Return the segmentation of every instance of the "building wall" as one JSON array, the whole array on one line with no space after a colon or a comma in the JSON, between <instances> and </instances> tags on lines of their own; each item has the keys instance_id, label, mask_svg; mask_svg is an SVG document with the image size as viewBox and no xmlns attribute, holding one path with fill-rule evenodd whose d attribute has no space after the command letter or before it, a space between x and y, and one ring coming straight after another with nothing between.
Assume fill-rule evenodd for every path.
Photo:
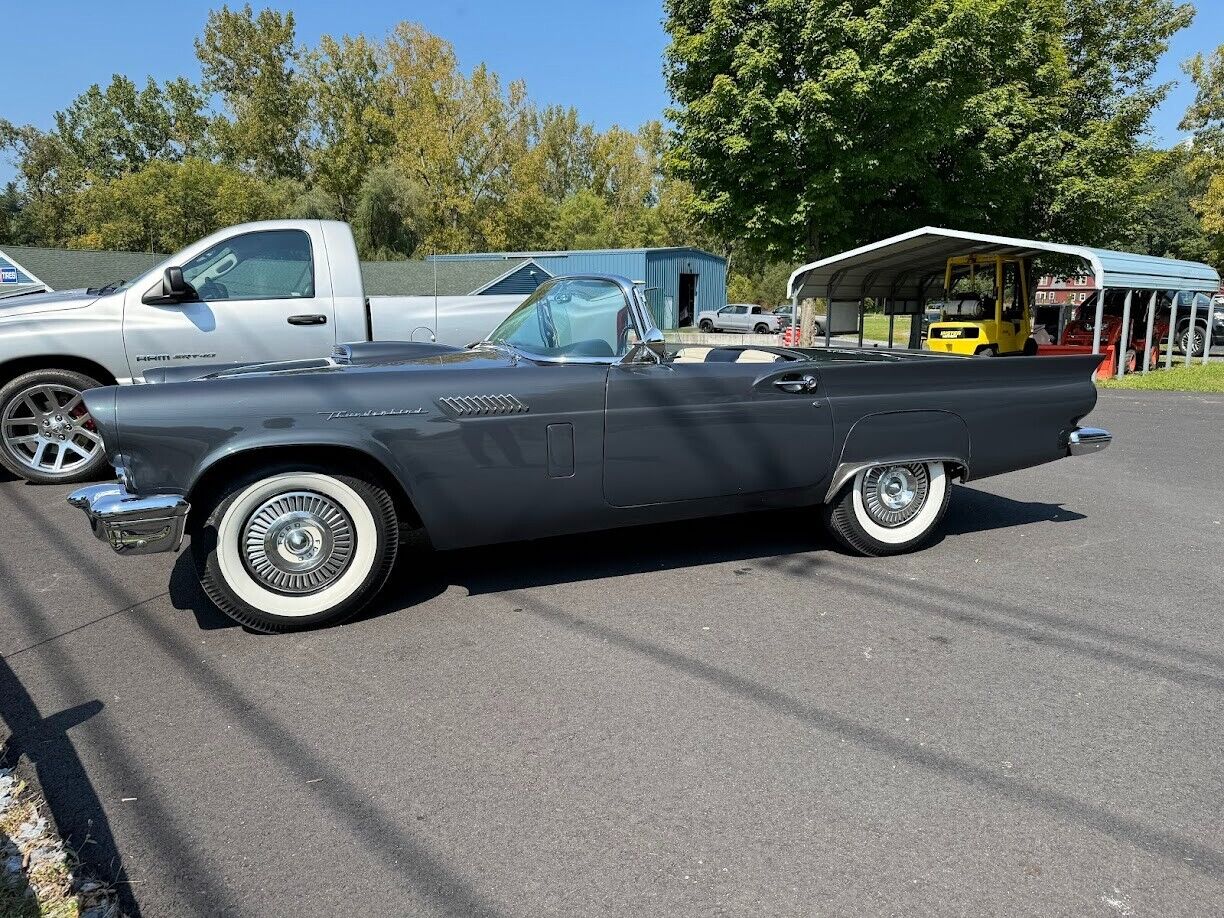
<instances>
[{"instance_id":1,"label":"building wall","mask_svg":"<svg viewBox=\"0 0 1224 918\"><path fill-rule=\"evenodd\" d=\"M725 259L697 250L655 250L647 253L645 274L648 301L660 328L670 329L678 326L680 273L697 274L693 320L695 325L697 313L703 310L717 310L726 304L727 267Z\"/></svg>"},{"instance_id":2,"label":"building wall","mask_svg":"<svg viewBox=\"0 0 1224 918\"><path fill-rule=\"evenodd\" d=\"M521 267L513 273L482 290L480 294L495 296L518 294L526 296L532 293L542 283L551 276L543 267L530 264Z\"/></svg>"},{"instance_id":3,"label":"building wall","mask_svg":"<svg viewBox=\"0 0 1224 918\"><path fill-rule=\"evenodd\" d=\"M1059 277L1047 275L1039 278L1036 286L1034 302L1036 306L1065 305L1077 305L1085 301L1095 290L1095 276L1085 275L1069 277Z\"/></svg>"},{"instance_id":4,"label":"building wall","mask_svg":"<svg viewBox=\"0 0 1224 918\"><path fill-rule=\"evenodd\" d=\"M616 274L635 282L645 282L648 303L660 328L675 328L678 324L680 275L685 272L697 275L694 314L705 309L718 309L726 304L727 265L724 258L698 249L640 249L533 253L513 253L518 257L528 257L552 275L599 273ZM463 255L437 255L430 258L440 260L487 260L507 257L500 253L474 253Z\"/></svg>"}]
</instances>

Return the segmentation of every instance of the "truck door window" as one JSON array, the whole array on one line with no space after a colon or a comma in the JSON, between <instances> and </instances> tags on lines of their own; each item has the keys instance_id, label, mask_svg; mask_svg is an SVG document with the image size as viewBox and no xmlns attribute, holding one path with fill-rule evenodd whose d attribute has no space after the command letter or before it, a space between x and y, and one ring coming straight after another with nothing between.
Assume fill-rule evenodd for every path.
<instances>
[{"instance_id":1,"label":"truck door window","mask_svg":"<svg viewBox=\"0 0 1224 918\"><path fill-rule=\"evenodd\" d=\"M312 298L315 294L311 246L308 234L300 230L269 230L243 234L229 238L193 258L183 266L184 279L193 285L203 301L302 298Z\"/></svg>"}]
</instances>

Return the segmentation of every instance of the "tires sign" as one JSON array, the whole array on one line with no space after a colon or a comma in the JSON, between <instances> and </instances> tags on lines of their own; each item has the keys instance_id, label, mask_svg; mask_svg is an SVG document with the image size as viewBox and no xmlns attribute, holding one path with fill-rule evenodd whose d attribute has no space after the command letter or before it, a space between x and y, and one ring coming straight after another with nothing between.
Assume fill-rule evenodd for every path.
<instances>
[{"instance_id":1,"label":"tires sign","mask_svg":"<svg viewBox=\"0 0 1224 918\"><path fill-rule=\"evenodd\" d=\"M18 283L18 273L16 268L11 266L0 266L0 283L7 284L14 284Z\"/></svg>"}]
</instances>

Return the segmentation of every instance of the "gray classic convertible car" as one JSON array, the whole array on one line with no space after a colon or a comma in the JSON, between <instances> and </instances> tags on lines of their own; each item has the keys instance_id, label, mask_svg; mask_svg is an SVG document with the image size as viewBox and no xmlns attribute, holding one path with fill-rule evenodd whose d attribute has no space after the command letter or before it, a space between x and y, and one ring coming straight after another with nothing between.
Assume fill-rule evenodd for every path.
<instances>
[{"instance_id":1,"label":"gray classic convertible car","mask_svg":"<svg viewBox=\"0 0 1224 918\"><path fill-rule=\"evenodd\" d=\"M289 631L335 622L354 614L385 584L405 530L421 526L440 549L783 506L810 505L847 549L872 556L912 550L932 537L946 511L953 479L981 478L1101 448L1110 442L1107 432L1078 426L1095 404L1094 357L1022 358L988 361L915 353L790 348L756 345L717 347L668 344L654 325L641 295L628 280L607 275L550 279L484 340L463 349L398 341L340 345L331 357L222 370L197 378L199 371L157 371L142 386L96 388L84 396L119 482L82 488L68 499L87 513L95 534L123 554L177 550L186 534L203 589L226 614L256 630Z\"/></svg>"}]
</instances>

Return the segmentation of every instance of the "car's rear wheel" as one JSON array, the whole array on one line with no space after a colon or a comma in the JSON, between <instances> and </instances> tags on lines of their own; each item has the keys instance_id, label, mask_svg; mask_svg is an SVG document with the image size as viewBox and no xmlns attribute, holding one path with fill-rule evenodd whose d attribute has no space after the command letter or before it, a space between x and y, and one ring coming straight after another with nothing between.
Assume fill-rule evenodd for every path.
<instances>
[{"instance_id":1,"label":"car's rear wheel","mask_svg":"<svg viewBox=\"0 0 1224 918\"><path fill-rule=\"evenodd\" d=\"M950 487L944 464L940 462L919 462L903 464L884 464L861 470L824 510L825 523L837 541L853 552L870 556L888 556L913 551L929 541L946 513L950 495Z\"/></svg>"},{"instance_id":2,"label":"car's rear wheel","mask_svg":"<svg viewBox=\"0 0 1224 918\"><path fill-rule=\"evenodd\" d=\"M101 385L98 380L74 371L55 369L28 372L0 387L0 464L14 474L29 481L42 484L79 482L97 477L107 463L102 440L81 398L82 393Z\"/></svg>"},{"instance_id":3,"label":"car's rear wheel","mask_svg":"<svg viewBox=\"0 0 1224 918\"><path fill-rule=\"evenodd\" d=\"M712 322L708 319L704 319L700 321L699 326L700 330L704 332L712 332L714 327Z\"/></svg>"},{"instance_id":4,"label":"car's rear wheel","mask_svg":"<svg viewBox=\"0 0 1224 918\"><path fill-rule=\"evenodd\" d=\"M203 524L193 531L191 550L203 590L222 612L254 630L272 633L303 630L337 623L352 616L371 600L387 579L395 560L398 544L398 525L394 502L385 489L372 481L319 468L265 470L234 483L214 502Z\"/></svg>"},{"instance_id":5,"label":"car's rear wheel","mask_svg":"<svg viewBox=\"0 0 1224 918\"><path fill-rule=\"evenodd\" d=\"M767 323L758 323L754 328L754 332L758 334L767 334L771 331Z\"/></svg>"}]
</instances>

